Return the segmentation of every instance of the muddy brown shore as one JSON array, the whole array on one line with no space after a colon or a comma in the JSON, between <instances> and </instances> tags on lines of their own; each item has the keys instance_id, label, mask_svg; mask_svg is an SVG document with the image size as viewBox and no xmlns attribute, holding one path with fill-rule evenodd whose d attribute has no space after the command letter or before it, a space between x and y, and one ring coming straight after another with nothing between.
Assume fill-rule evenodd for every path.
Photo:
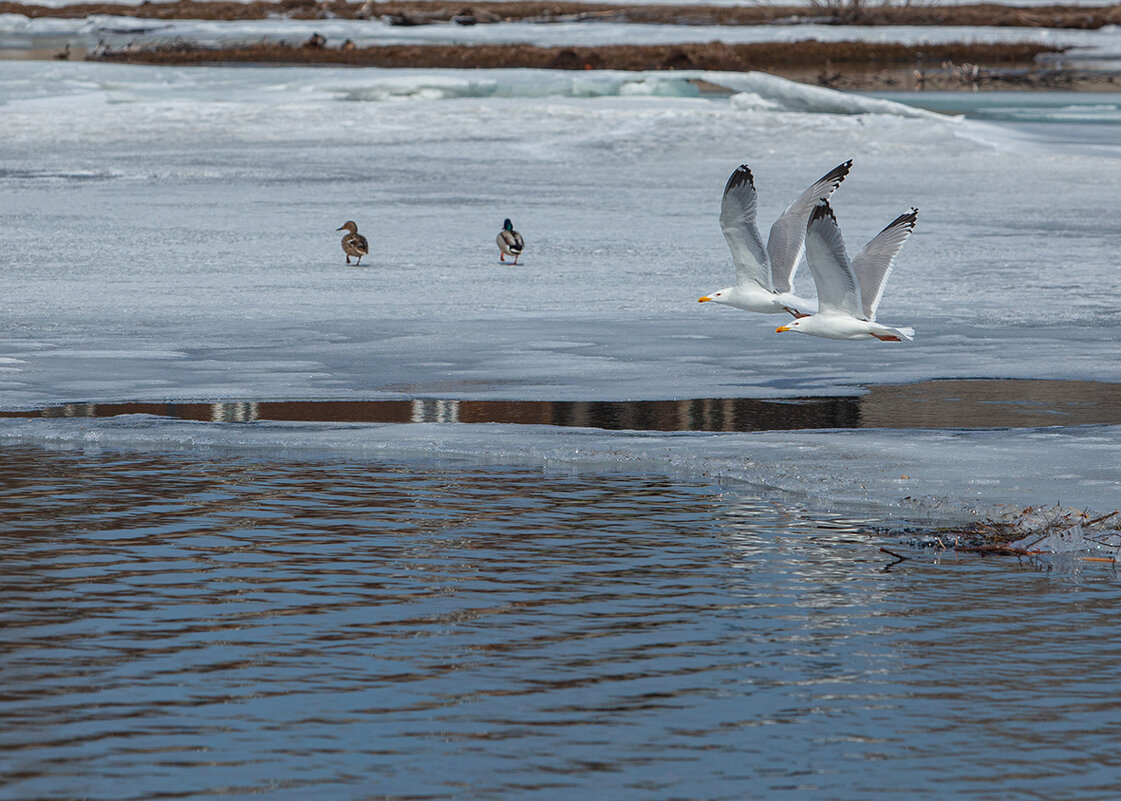
<instances>
[{"instance_id":1,"label":"muddy brown shore","mask_svg":"<svg viewBox=\"0 0 1121 801\"><path fill-rule=\"evenodd\" d=\"M1098 7L1052 6L1027 7L987 4L944 6L936 4L896 6L841 0L795 5L768 5L738 7L661 5L589 4L569 2L441 2L434 0L371 3L306 0L238 2L179 0L135 6L110 3L85 3L56 8L28 3L0 2L0 13L14 13L30 17L83 18L93 13L159 19L241 20L280 17L295 19L341 18L354 19L382 18L394 24L409 25L453 21L462 24L481 24L508 21L541 21L604 20L654 24L749 25L801 21L871 25L1006 26L1094 29L1121 22L1121 4Z\"/></svg>"},{"instance_id":2,"label":"muddy brown shore","mask_svg":"<svg viewBox=\"0 0 1121 801\"><path fill-rule=\"evenodd\" d=\"M639 45L580 47L540 47L522 44L484 45L394 45L366 47L264 43L214 49L182 43L101 52L98 59L123 63L173 65L207 65L239 63L352 66L400 68L504 68L648 70L692 69L722 71L762 70L793 79L836 88L882 89L1031 88L1117 89L1114 76L1084 76L1071 71L1046 69L1037 63L1038 55L1059 52L1057 48L1032 43L911 45L883 43L803 41L795 43Z\"/></svg>"}]
</instances>

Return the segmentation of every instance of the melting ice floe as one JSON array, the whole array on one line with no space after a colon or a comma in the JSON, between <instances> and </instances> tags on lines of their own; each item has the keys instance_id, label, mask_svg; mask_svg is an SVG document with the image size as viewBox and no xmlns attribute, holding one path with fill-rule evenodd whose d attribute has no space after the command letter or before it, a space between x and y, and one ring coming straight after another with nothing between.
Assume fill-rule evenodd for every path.
<instances>
[{"instance_id":1,"label":"melting ice floe","mask_svg":"<svg viewBox=\"0 0 1121 801\"><path fill-rule=\"evenodd\" d=\"M231 81L230 69L209 67L169 68L62 62L45 69L32 63L9 62L0 78L0 105L13 109L67 108L111 103L154 104L211 102L277 105L288 103L331 102L428 101L471 98L582 98L629 97L700 98L702 85L719 88L730 94L733 108L748 111L788 111L829 114L883 114L900 117L946 119L946 116L888 100L846 93L800 83L761 72L734 73L693 70L667 71L589 71L498 69L474 70L434 70L322 68L246 68L238 70L237 81Z\"/></svg>"},{"instance_id":2,"label":"melting ice floe","mask_svg":"<svg viewBox=\"0 0 1121 801\"><path fill-rule=\"evenodd\" d=\"M931 112L888 100L859 96L807 85L762 72L733 73L700 71L644 72L598 71L591 73L543 70L491 70L483 77L469 77L426 73L422 75L400 74L364 77L357 86L340 86L336 89L345 100L374 101L409 98L434 100L461 97L567 97L586 98L616 96L699 97L698 80L730 91L732 107L744 110L793 111L809 113L852 114L878 113L906 117L933 117Z\"/></svg>"},{"instance_id":3,"label":"melting ice floe","mask_svg":"<svg viewBox=\"0 0 1121 801\"><path fill-rule=\"evenodd\" d=\"M1115 505L1117 441L1121 427L1100 427L1094 435L1035 430L934 432L930 431L769 432L748 434L619 432L527 426L519 429L497 424L453 425L434 423L364 425L269 423L215 425L207 422L176 422L140 415L94 420L4 420L0 426L0 443L36 443L68 448L233 449L285 456L336 454L349 458L469 459L482 462L699 475L744 482L763 493L777 493L809 508L876 513L920 522L952 522L981 515L997 515L1008 503L1026 505L1061 492L1066 505L1100 510ZM1041 447L1050 454L1046 462L1038 458Z\"/></svg>"}]
</instances>

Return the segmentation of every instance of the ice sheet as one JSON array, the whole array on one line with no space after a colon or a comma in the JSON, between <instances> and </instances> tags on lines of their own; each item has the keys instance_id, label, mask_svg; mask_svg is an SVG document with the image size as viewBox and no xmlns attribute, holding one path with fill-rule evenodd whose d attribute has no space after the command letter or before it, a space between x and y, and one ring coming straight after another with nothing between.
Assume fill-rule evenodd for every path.
<instances>
[{"instance_id":1,"label":"ice sheet","mask_svg":"<svg viewBox=\"0 0 1121 801\"><path fill-rule=\"evenodd\" d=\"M1070 66L1084 71L1117 72L1121 63L1121 27L1114 25L1092 30L999 26L843 26L813 23L742 26L653 25L601 21L537 23L521 22L464 26L449 22L418 26L394 26L380 19L329 19L307 20L278 19L222 21L146 19L100 14L77 19L50 18L0 13L0 51L58 48L67 43L90 49L99 44L118 47L187 42L211 46L267 41L297 44L316 34L326 37L329 48L350 40L361 46L396 44L486 44L526 43L541 46L725 42L732 43L816 41L859 41L913 44L1031 42L1067 48L1065 53L1041 56L1046 64Z\"/></svg>"},{"instance_id":2,"label":"ice sheet","mask_svg":"<svg viewBox=\"0 0 1121 801\"><path fill-rule=\"evenodd\" d=\"M11 408L66 401L403 397L570 399L768 397L860 391L860 384L971 376L1121 380L1119 222L1111 201L1121 180L1121 159L1005 139L1007 129L881 105L881 113L860 113L859 99L828 92L815 111L764 110L734 100L633 93L622 86L685 86L681 73L591 77L563 73L278 69L178 69L36 62L10 65L0 78L0 205L7 227L0 269L8 279L0 304L0 406ZM933 497L932 514L990 502L1058 502L1109 510L1118 503L1117 428L971 433L842 433L664 437L656 463L701 469L722 452L749 462L758 482L830 502L897 504L904 497ZM773 333L780 320L697 303L696 298L731 283L733 269L717 223L720 190L733 167L747 161L755 171L764 222L820 174L850 156L856 163L833 203L851 250L912 204L920 208L918 229L902 253L880 308L881 320L918 328L914 344L844 343ZM208 429L177 426L8 421L0 429L23 439L65 437L176 442L209 437L275 447L333 447L310 428ZM389 426L357 437L413 449L469 453L480 438L504 442L503 450L577 460L581 441L609 451L624 440L605 434ZM816 93L768 77L695 75L773 97L787 108ZM346 268L335 228L353 218L371 241L369 266ZM500 266L493 237L507 216L528 240L523 265ZM651 438L635 436L621 453L644 452ZM797 288L813 294L804 269ZM574 91L576 77L596 91Z\"/></svg>"},{"instance_id":3,"label":"ice sheet","mask_svg":"<svg viewBox=\"0 0 1121 801\"><path fill-rule=\"evenodd\" d=\"M471 425L429 423L376 425L170 422L142 414L95 420L5 420L0 427L0 443L45 443L53 447L98 450L108 447L138 447L172 451L185 449L250 450L284 457L328 453L375 458L465 459L473 462L542 466L552 469L606 469L706 476L748 484L760 494L782 497L808 509L877 514L883 518L935 524L1000 513L1010 505L1053 503L1055 493L1062 492L1064 506L1076 508L1116 508L1117 465L1121 455L1121 427L995 431L842 431L697 434L684 433L616 432L536 426Z\"/></svg>"},{"instance_id":4,"label":"ice sheet","mask_svg":"<svg viewBox=\"0 0 1121 801\"><path fill-rule=\"evenodd\" d=\"M379 19L321 19L311 20L277 19L223 21L195 20L165 20L98 14L72 19L37 17L9 13L0 15L0 47L25 47L37 38L66 39L91 47L101 40L114 46L188 40L206 45L261 41L303 42L315 32L327 38L327 46L337 46L348 38L360 46L383 44L481 44L526 43L540 46L678 43L719 41L733 43L820 41L898 42L906 44L1030 42L1077 48L1078 59L1105 61L1121 59L1121 30L1115 25L1092 30L999 26L883 26L835 25L810 23L748 26L639 24L602 21L534 23L518 22L464 26L449 22L418 26L395 26Z\"/></svg>"},{"instance_id":5,"label":"ice sheet","mask_svg":"<svg viewBox=\"0 0 1121 801\"><path fill-rule=\"evenodd\" d=\"M717 85L735 95L730 102L739 110L797 111L830 114L883 114L906 117L945 118L912 105L805 85L761 72L731 73L682 70L668 72L531 70L356 70L348 68L305 68L288 71L247 68L234 81L228 68L142 69L107 64L92 74L87 64L60 64L52 69L16 64L0 80L0 104L14 111L68 110L107 104L177 104L187 106L205 101L272 106L284 102L439 100L462 98L587 98L629 96L700 98L698 80Z\"/></svg>"}]
</instances>

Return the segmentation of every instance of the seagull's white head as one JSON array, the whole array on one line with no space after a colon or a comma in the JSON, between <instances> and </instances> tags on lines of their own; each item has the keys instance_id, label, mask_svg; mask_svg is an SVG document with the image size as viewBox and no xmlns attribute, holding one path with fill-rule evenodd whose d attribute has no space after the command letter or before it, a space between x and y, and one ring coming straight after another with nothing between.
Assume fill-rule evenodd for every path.
<instances>
[{"instance_id":1,"label":"seagull's white head","mask_svg":"<svg viewBox=\"0 0 1121 801\"><path fill-rule=\"evenodd\" d=\"M803 322L811 318L807 317L797 318L786 324L777 328L775 333L779 333L789 331L797 331L801 332Z\"/></svg>"},{"instance_id":2,"label":"seagull's white head","mask_svg":"<svg viewBox=\"0 0 1121 801\"><path fill-rule=\"evenodd\" d=\"M735 287L730 287L709 294L701 297L697 301L701 303L708 302L724 303L726 304L730 302L730 297L734 288Z\"/></svg>"}]
</instances>

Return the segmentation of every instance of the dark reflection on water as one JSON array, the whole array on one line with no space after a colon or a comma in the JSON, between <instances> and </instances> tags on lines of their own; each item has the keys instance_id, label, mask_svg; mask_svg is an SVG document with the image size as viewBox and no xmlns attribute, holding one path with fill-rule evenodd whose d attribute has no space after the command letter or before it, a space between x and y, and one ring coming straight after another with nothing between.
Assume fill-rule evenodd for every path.
<instances>
[{"instance_id":1,"label":"dark reflection on water","mask_svg":"<svg viewBox=\"0 0 1121 801\"><path fill-rule=\"evenodd\" d=\"M273 460L225 455L56 452L7 446L0 453L0 798L148 799L256 796L285 799L617 799L866 798L1103 799L1116 797L1118 716L1117 575L1100 564L1052 575L1009 561L912 559L883 572L889 560L857 521L806 517L712 484L649 475L544 473L540 470L446 464Z\"/></svg>"},{"instance_id":2,"label":"dark reflection on water","mask_svg":"<svg viewBox=\"0 0 1121 801\"><path fill-rule=\"evenodd\" d=\"M587 427L614 430L708 431L744 431L834 428L992 428L1121 423L1121 385L1095 382L1036 380L973 380L934 380L910 385L872 386L861 396L815 397L775 400L720 398L650 401L499 401L426 399L382 401L272 401L252 402L67 404L30 412L0 412L0 417L108 417L126 414L149 414L184 419L227 422L251 422L261 420L316 422L371 422L390 423L435 422L534 424Z\"/></svg>"}]
</instances>

